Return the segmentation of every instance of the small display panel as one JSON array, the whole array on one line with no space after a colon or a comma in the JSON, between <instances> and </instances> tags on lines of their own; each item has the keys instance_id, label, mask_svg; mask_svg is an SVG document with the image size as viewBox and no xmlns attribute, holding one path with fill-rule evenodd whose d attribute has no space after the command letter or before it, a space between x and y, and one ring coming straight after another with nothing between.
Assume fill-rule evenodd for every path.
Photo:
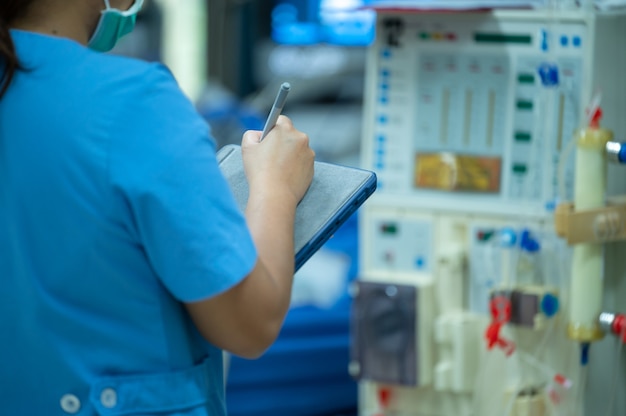
<instances>
[{"instance_id":1,"label":"small display panel","mask_svg":"<svg viewBox=\"0 0 626 416\"><path fill-rule=\"evenodd\" d=\"M519 34L488 33L474 33L474 40L478 43L496 43L500 44L504 43L521 44L531 45L533 40L531 35Z\"/></svg>"},{"instance_id":2,"label":"small display panel","mask_svg":"<svg viewBox=\"0 0 626 416\"><path fill-rule=\"evenodd\" d=\"M445 152L443 153L422 153L416 155L414 186L418 188L423 188L450 191L500 193L501 159L497 157L492 157L460 155Z\"/></svg>"}]
</instances>

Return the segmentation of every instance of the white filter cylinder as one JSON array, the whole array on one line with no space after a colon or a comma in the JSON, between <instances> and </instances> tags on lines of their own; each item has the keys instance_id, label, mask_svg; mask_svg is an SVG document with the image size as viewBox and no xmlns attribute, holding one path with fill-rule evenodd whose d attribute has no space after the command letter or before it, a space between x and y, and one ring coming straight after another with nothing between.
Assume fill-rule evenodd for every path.
<instances>
[{"instance_id":1,"label":"white filter cylinder","mask_svg":"<svg viewBox=\"0 0 626 416\"><path fill-rule=\"evenodd\" d=\"M606 186L606 160L604 146L598 148L578 146L576 157L575 196L575 209L578 211L598 208L604 206L605 202Z\"/></svg>"},{"instance_id":2,"label":"white filter cylinder","mask_svg":"<svg viewBox=\"0 0 626 416\"><path fill-rule=\"evenodd\" d=\"M475 378L478 371L478 365L480 356L478 335L479 329L479 320L474 314L464 313L452 313L438 317L435 322L434 333L438 349L439 361L435 368L435 377L434 388L438 391L451 391L457 393L471 393L475 386Z\"/></svg>"},{"instance_id":3,"label":"white filter cylinder","mask_svg":"<svg viewBox=\"0 0 626 416\"><path fill-rule=\"evenodd\" d=\"M464 269L465 253L462 246L453 242L441 255L439 259L437 284L438 286L438 304L441 313L461 312L463 308Z\"/></svg>"},{"instance_id":4,"label":"white filter cylinder","mask_svg":"<svg viewBox=\"0 0 626 416\"><path fill-rule=\"evenodd\" d=\"M453 354L452 391L459 393L471 393L474 387L475 377L478 372L478 363L480 354L478 350L477 333L478 326L475 318L469 315L464 315L452 323L453 328L452 337Z\"/></svg>"},{"instance_id":5,"label":"white filter cylinder","mask_svg":"<svg viewBox=\"0 0 626 416\"><path fill-rule=\"evenodd\" d=\"M572 269L571 297L572 301L570 311L570 333L572 338L578 341L591 341L597 339L593 334L595 333L596 321L601 311L603 286L603 252L601 244L578 244L574 249Z\"/></svg>"},{"instance_id":6,"label":"white filter cylinder","mask_svg":"<svg viewBox=\"0 0 626 416\"><path fill-rule=\"evenodd\" d=\"M444 392L449 390L451 385L452 365L451 361L445 361L437 364L435 368L434 377L434 389L438 391Z\"/></svg>"},{"instance_id":7,"label":"white filter cylinder","mask_svg":"<svg viewBox=\"0 0 626 416\"><path fill-rule=\"evenodd\" d=\"M589 244L585 243L574 246L572 273L570 319L568 331L571 338L577 341L584 342L594 341L602 337L602 333L597 326L597 318L601 312L603 285L603 248L601 244ZM575 188L575 211L580 211L598 208L605 205L606 183L606 165L605 146L611 135L609 131L598 129L586 129L579 132L577 146Z\"/></svg>"}]
</instances>

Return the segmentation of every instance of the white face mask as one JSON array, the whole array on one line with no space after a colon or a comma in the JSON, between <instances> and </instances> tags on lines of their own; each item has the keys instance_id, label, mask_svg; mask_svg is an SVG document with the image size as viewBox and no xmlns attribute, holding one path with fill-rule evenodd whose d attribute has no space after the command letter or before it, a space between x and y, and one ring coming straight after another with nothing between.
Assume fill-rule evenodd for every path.
<instances>
[{"instance_id":1,"label":"white face mask","mask_svg":"<svg viewBox=\"0 0 626 416\"><path fill-rule=\"evenodd\" d=\"M106 8L101 13L98 25L94 33L88 43L88 48L102 52L107 52L114 48L120 38L131 32L134 29L137 15L143 4L143 0L135 0L134 4L126 11L122 11L118 9L111 8L109 0L104 0Z\"/></svg>"}]
</instances>

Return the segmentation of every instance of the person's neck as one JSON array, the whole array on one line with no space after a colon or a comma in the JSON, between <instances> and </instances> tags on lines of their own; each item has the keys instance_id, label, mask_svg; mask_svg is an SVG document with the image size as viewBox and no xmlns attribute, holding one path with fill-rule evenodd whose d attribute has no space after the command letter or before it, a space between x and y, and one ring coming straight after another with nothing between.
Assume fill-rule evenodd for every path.
<instances>
[{"instance_id":1,"label":"person's neck","mask_svg":"<svg viewBox=\"0 0 626 416\"><path fill-rule=\"evenodd\" d=\"M82 24L76 22L84 22L88 19L81 15L81 10L63 10L62 12L54 13L39 13L36 17L17 19L11 23L10 27L16 29L71 39L76 41L84 45L88 43L97 22L89 24Z\"/></svg>"}]
</instances>

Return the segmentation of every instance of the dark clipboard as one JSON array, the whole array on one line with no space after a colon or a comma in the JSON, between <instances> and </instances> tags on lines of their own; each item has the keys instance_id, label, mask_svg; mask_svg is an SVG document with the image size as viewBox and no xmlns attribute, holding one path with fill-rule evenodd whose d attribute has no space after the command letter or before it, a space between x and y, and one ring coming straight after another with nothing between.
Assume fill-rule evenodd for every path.
<instances>
[{"instance_id":1,"label":"dark clipboard","mask_svg":"<svg viewBox=\"0 0 626 416\"><path fill-rule=\"evenodd\" d=\"M363 169L316 161L314 167L314 176L311 184L305 195L298 205L296 211L294 235L295 261L295 272L299 269L375 191L377 186L377 179L375 173ZM240 145L228 145L221 148L217 153L217 158L219 166L229 185L241 210L244 211L247 204L249 190L247 181L244 171Z\"/></svg>"}]
</instances>

